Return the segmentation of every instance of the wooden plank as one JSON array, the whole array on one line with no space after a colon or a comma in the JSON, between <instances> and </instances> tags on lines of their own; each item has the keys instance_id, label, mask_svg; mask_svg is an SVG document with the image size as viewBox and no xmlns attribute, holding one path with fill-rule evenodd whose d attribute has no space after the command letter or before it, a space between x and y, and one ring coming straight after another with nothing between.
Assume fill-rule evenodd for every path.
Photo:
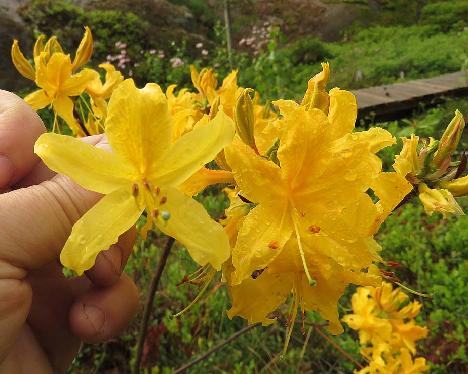
<instances>
[{"instance_id":1,"label":"wooden plank","mask_svg":"<svg viewBox=\"0 0 468 374\"><path fill-rule=\"evenodd\" d=\"M442 100L443 97L468 95L468 87L466 77L463 72L456 72L435 77L367 88L353 91L356 97L358 105L359 117L364 118L370 115L376 120L384 120L398 118L406 114L413 109L418 107L422 103L430 105Z\"/></svg>"}]
</instances>

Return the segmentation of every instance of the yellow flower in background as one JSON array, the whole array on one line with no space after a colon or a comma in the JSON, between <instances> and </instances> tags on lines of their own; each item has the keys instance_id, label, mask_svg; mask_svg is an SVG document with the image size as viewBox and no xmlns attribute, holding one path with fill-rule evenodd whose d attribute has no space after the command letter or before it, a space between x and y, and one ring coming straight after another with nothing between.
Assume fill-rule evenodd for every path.
<instances>
[{"instance_id":1,"label":"yellow flower in background","mask_svg":"<svg viewBox=\"0 0 468 374\"><path fill-rule=\"evenodd\" d=\"M82 95L90 81L95 78L95 72L90 69L85 69L76 74L72 74L72 63L69 56L62 53L54 53L47 61L45 52L41 52L36 69L36 84L40 89L31 93L25 97L25 101L36 110L52 105L55 114L62 118L67 124L76 136L84 136L85 133L77 121L73 113L74 103L70 97ZM55 119L53 128L57 129L57 122Z\"/></svg>"},{"instance_id":2,"label":"yellow flower in background","mask_svg":"<svg viewBox=\"0 0 468 374\"><path fill-rule=\"evenodd\" d=\"M104 63L98 66L106 72L103 83L98 72L94 72L94 78L90 81L86 87L86 91L90 97L90 102L91 110L88 114L88 119L85 126L90 136L104 132L104 123L107 112L107 99L109 99L113 92L124 79L120 71L116 70L112 64Z\"/></svg>"},{"instance_id":3,"label":"yellow flower in background","mask_svg":"<svg viewBox=\"0 0 468 374\"><path fill-rule=\"evenodd\" d=\"M85 69L75 74L76 70L80 68L89 61L93 50L93 39L89 27L85 27L84 35L72 61L69 55L64 54L61 46L56 37L51 37L44 45L45 35L39 36L34 46L33 52L34 68L24 56L19 47L18 41L14 40L11 53L13 62L18 71L27 78L35 82L39 89L25 97L25 101L37 111L51 104L56 116L54 123L54 131L59 131L57 116L64 120L76 136L84 136L85 132L76 119L73 112L74 105L70 97L81 95L97 73L90 69Z\"/></svg>"},{"instance_id":4,"label":"yellow flower in background","mask_svg":"<svg viewBox=\"0 0 468 374\"><path fill-rule=\"evenodd\" d=\"M202 265L210 264L218 270L229 255L229 242L222 226L211 219L202 205L180 191L178 187L210 161L225 146L230 143L234 133L234 127L232 122L221 110L214 120L204 123L174 142L172 140L172 117L169 111L166 97L157 84L148 84L142 89L137 89L132 80L125 80L114 92L109 103L105 129L112 153L89 145L73 138L54 134L44 134L36 142L35 151L51 169L66 175L85 188L106 195L73 226L72 232L61 253L61 260L64 265L80 274L92 266L98 253L117 241L118 237L132 226L145 209L147 213L146 231L155 224L158 229L181 242L188 250L193 259Z\"/></svg>"},{"instance_id":5,"label":"yellow flower in background","mask_svg":"<svg viewBox=\"0 0 468 374\"><path fill-rule=\"evenodd\" d=\"M40 35L36 40L33 51L33 58L35 66L34 68L20 50L18 40L14 40L11 51L11 55L13 63L19 72L26 78L34 81L36 78L36 71L40 58L46 61L55 53L63 53L62 47L55 36L51 37L44 45L45 35ZM76 52L72 64L72 69L74 71L86 64L89 60L92 54L93 48L93 38L90 28L86 26L84 35ZM45 53L42 57L41 57L41 53Z\"/></svg>"},{"instance_id":6,"label":"yellow flower in background","mask_svg":"<svg viewBox=\"0 0 468 374\"><path fill-rule=\"evenodd\" d=\"M416 341L426 337L428 332L427 328L416 325L414 318L418 315L422 305L416 301L410 302L409 297L398 288L393 289L390 283L383 282L380 287L359 287L352 298L352 305L353 313L345 316L342 320L352 328L359 331L361 353L368 361L368 365L356 373L387 373L391 374L408 373L420 373L429 369L424 358L412 358L416 353Z\"/></svg>"},{"instance_id":7,"label":"yellow flower in background","mask_svg":"<svg viewBox=\"0 0 468 374\"><path fill-rule=\"evenodd\" d=\"M236 99L239 93L237 82L237 70L233 71L224 78L222 85L218 89L217 85L218 83L214 71L210 68L205 68L198 72L192 64L190 67L192 83L198 91L197 104L199 112L199 117L203 114L208 114L207 110L211 109L216 100L218 100L224 111L229 117L234 118L234 108L236 103Z\"/></svg>"}]
</instances>

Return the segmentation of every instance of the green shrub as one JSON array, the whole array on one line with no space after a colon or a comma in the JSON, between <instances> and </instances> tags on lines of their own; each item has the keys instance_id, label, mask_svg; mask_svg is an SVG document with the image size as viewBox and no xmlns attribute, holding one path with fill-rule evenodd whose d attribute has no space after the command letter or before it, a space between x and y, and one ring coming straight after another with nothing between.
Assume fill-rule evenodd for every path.
<instances>
[{"instance_id":1,"label":"green shrub","mask_svg":"<svg viewBox=\"0 0 468 374\"><path fill-rule=\"evenodd\" d=\"M461 0L453 0L446 2L438 2L429 4L423 7L421 11L420 22L426 24L437 25L442 31L457 30L461 31L467 26L468 18L468 2Z\"/></svg>"}]
</instances>

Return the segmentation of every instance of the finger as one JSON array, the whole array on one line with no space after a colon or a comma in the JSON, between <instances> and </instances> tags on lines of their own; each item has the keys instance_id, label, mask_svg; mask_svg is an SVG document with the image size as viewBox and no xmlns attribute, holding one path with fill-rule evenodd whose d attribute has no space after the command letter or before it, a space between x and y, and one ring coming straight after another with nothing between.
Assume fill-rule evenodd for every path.
<instances>
[{"instance_id":1,"label":"finger","mask_svg":"<svg viewBox=\"0 0 468 374\"><path fill-rule=\"evenodd\" d=\"M39 160L33 151L33 147L36 140L46 129L38 115L34 112L32 108L16 95L7 91L0 90L0 189L4 189L22 179L33 167Z\"/></svg>"},{"instance_id":2,"label":"finger","mask_svg":"<svg viewBox=\"0 0 468 374\"><path fill-rule=\"evenodd\" d=\"M107 250L100 253L97 258L94 266L86 272L87 277L92 281L94 285L102 287L108 287L114 284L119 280L128 258L131 254L136 237L136 229L132 227L132 229L121 235L117 243L113 245Z\"/></svg>"},{"instance_id":3,"label":"finger","mask_svg":"<svg viewBox=\"0 0 468 374\"><path fill-rule=\"evenodd\" d=\"M108 288L96 288L83 295L75 302L70 311L69 320L71 330L82 340L86 342L95 343L104 341L122 332L132 319L138 307L138 291L135 285L128 276L123 275L116 284Z\"/></svg>"}]
</instances>

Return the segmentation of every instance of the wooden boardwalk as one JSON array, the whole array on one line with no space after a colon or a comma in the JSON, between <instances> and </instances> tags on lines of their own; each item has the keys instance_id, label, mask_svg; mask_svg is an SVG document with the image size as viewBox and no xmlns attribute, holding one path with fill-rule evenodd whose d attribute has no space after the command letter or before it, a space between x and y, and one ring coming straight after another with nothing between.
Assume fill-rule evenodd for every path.
<instances>
[{"instance_id":1,"label":"wooden boardwalk","mask_svg":"<svg viewBox=\"0 0 468 374\"><path fill-rule=\"evenodd\" d=\"M431 78L415 80L401 83L371 87L352 91L356 95L358 104L358 117L363 120L382 121L392 120L403 117L418 107L422 104L429 105L433 105L443 101L445 97L461 96L468 95L468 90L467 77L464 72L459 72L446 74Z\"/></svg>"}]
</instances>

